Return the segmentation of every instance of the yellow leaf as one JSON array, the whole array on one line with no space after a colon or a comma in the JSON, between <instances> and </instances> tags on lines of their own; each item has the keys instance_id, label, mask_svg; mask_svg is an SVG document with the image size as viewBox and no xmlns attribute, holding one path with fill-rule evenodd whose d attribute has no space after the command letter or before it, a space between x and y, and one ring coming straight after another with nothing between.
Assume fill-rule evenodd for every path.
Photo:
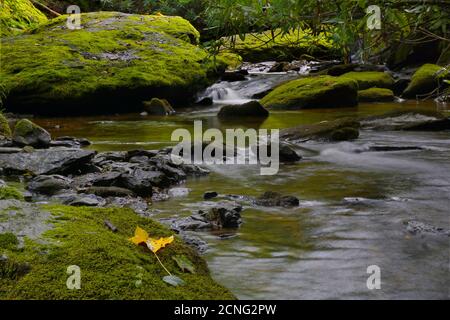
<instances>
[{"instance_id":1,"label":"yellow leaf","mask_svg":"<svg viewBox=\"0 0 450 320\"><path fill-rule=\"evenodd\" d=\"M130 238L129 240L135 244L138 245L142 243L146 243L149 238L149 236L147 232L141 228L140 227L136 227L135 233L134 237Z\"/></svg>"},{"instance_id":2,"label":"yellow leaf","mask_svg":"<svg viewBox=\"0 0 450 320\"><path fill-rule=\"evenodd\" d=\"M172 243L174 241L174 237L172 236L165 238L155 239L149 238L146 242L147 245L150 250L155 253L168 244Z\"/></svg>"}]
</instances>

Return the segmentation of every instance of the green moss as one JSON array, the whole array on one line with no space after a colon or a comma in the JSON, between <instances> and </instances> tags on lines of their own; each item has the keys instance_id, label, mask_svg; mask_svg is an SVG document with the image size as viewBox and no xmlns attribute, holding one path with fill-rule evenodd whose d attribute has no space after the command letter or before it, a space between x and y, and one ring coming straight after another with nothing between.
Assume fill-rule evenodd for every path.
<instances>
[{"instance_id":1,"label":"green moss","mask_svg":"<svg viewBox=\"0 0 450 320\"><path fill-rule=\"evenodd\" d=\"M358 98L360 102L384 102L393 101L395 98L394 94L391 89L379 88L369 88L371 89L367 89L358 91Z\"/></svg>"},{"instance_id":2,"label":"green moss","mask_svg":"<svg viewBox=\"0 0 450 320\"><path fill-rule=\"evenodd\" d=\"M328 57L333 56L332 45L324 34L316 36L307 31L301 31L297 30L283 35L281 30L275 30L273 34L269 31L262 33L247 34L243 40L238 37L224 39L224 47L227 48L240 55L246 61L255 62L259 62L271 60L275 60L279 61L297 59L302 55L310 55L316 57Z\"/></svg>"},{"instance_id":3,"label":"green moss","mask_svg":"<svg viewBox=\"0 0 450 320\"><path fill-rule=\"evenodd\" d=\"M267 95L261 100L261 104L265 107L269 108L284 109L330 108L337 107L352 107L357 105L357 83L353 80L347 78L343 78L327 76L312 77L304 78L288 82L279 86Z\"/></svg>"},{"instance_id":4,"label":"green moss","mask_svg":"<svg viewBox=\"0 0 450 320\"><path fill-rule=\"evenodd\" d=\"M11 130L9 126L8 120L4 117L2 113L0 111L0 140L2 136L5 137L11 137Z\"/></svg>"},{"instance_id":5,"label":"green moss","mask_svg":"<svg viewBox=\"0 0 450 320\"><path fill-rule=\"evenodd\" d=\"M34 7L30 0L2 0L0 3L0 33L2 37L4 36L11 35L45 22L48 20L45 15Z\"/></svg>"},{"instance_id":6,"label":"green moss","mask_svg":"<svg viewBox=\"0 0 450 320\"><path fill-rule=\"evenodd\" d=\"M36 127L36 125L27 119L21 119L21 120L17 122L14 128L14 135L17 136L25 136L33 132L33 131Z\"/></svg>"},{"instance_id":7,"label":"green moss","mask_svg":"<svg viewBox=\"0 0 450 320\"><path fill-rule=\"evenodd\" d=\"M81 14L82 30L69 30L65 27L67 16L61 16L35 29L32 33L2 39L2 63L0 73L2 81L8 92L5 107L13 111L35 113L97 113L138 110L142 102L153 96L158 96L169 99L171 103L185 103L201 88L209 84L208 74L214 73L207 52L192 43L198 43L198 32L185 20L179 17L130 15L114 12L100 12Z\"/></svg>"},{"instance_id":8,"label":"green moss","mask_svg":"<svg viewBox=\"0 0 450 320\"><path fill-rule=\"evenodd\" d=\"M230 69L233 70L238 68L242 65L243 61L243 58L239 55L235 53L227 51L221 51L216 57L217 60L227 66L229 70Z\"/></svg>"},{"instance_id":9,"label":"green moss","mask_svg":"<svg viewBox=\"0 0 450 320\"><path fill-rule=\"evenodd\" d=\"M15 188L13 187L6 186L4 187L0 187L0 200L6 200L11 199L20 200L24 200L24 198L21 192Z\"/></svg>"},{"instance_id":10,"label":"green moss","mask_svg":"<svg viewBox=\"0 0 450 320\"><path fill-rule=\"evenodd\" d=\"M359 90L363 90L374 87L383 88L392 88L394 84L393 78L387 73L383 72L370 71L368 72L349 72L339 77L342 78L349 78L354 80L358 82L358 86Z\"/></svg>"},{"instance_id":11,"label":"green moss","mask_svg":"<svg viewBox=\"0 0 450 320\"><path fill-rule=\"evenodd\" d=\"M183 244L178 238L171 244L159 251L158 255L163 263L171 273L183 279L187 285L176 287L172 287L161 280L166 274L153 254L146 248L135 245L128 240L134 233L135 227L139 226L148 231L151 236L156 237L168 236L174 233L161 225L149 219L140 217L130 209L109 208L105 209L79 208L60 206L46 206L41 209L51 212L53 229L44 233L40 242L26 240L24 249L19 252L8 252L8 257L17 264L28 262L31 268L30 272L16 280L0 279L0 299L234 299L233 295L228 290L214 282L211 278L205 261L192 249ZM68 276L66 268L71 265L78 265L81 271L81 290L67 290L66 283ZM183 255L195 265L196 274L183 273L171 257ZM116 226L119 231L113 232L103 224L106 219Z\"/></svg>"},{"instance_id":12,"label":"green moss","mask_svg":"<svg viewBox=\"0 0 450 320\"><path fill-rule=\"evenodd\" d=\"M416 71L413 76L410 83L403 93L402 97L409 98L416 98L417 95L428 94L437 88L442 84L443 80L449 78L450 72L441 67L437 65L429 64L425 64Z\"/></svg>"},{"instance_id":13,"label":"green moss","mask_svg":"<svg viewBox=\"0 0 450 320\"><path fill-rule=\"evenodd\" d=\"M8 233L10 232L6 233L0 233L0 249L15 249L19 243L19 242L16 236L12 233Z\"/></svg>"}]
</instances>

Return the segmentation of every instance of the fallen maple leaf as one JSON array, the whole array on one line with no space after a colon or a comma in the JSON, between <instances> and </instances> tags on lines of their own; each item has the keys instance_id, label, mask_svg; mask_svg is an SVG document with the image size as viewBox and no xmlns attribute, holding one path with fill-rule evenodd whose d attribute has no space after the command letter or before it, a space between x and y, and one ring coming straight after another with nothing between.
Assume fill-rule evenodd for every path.
<instances>
[{"instance_id":1,"label":"fallen maple leaf","mask_svg":"<svg viewBox=\"0 0 450 320\"><path fill-rule=\"evenodd\" d=\"M133 242L134 244L139 245L144 242L150 250L155 253L159 251L160 249L173 242L174 241L174 237L172 236L164 238L162 237L158 239L150 238L147 232L138 226L135 231L135 233L134 237L130 238L129 240Z\"/></svg>"}]
</instances>

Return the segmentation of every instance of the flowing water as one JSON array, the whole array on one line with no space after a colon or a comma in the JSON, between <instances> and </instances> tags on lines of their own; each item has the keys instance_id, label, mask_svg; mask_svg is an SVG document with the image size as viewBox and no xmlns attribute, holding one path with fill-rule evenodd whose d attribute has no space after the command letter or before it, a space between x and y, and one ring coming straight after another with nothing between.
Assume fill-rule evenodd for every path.
<instances>
[{"instance_id":1,"label":"flowing water","mask_svg":"<svg viewBox=\"0 0 450 320\"><path fill-rule=\"evenodd\" d=\"M192 212L212 204L202 199L203 192L213 190L223 194L257 196L268 190L297 196L301 201L299 207L294 209L256 207L244 202L243 223L240 229L217 232L193 233L207 241L209 248L205 255L215 279L229 288L240 298L284 299L383 298L449 298L449 236L423 233L415 235L407 232L405 222L413 220L450 230L450 132L431 133L419 132L390 132L362 131L360 138L353 142L328 144L324 143L307 143L299 150L305 158L299 163L281 166L279 174L272 177L260 176L258 168L243 166L214 166L210 176L188 180L182 187L189 188L190 192L163 202L154 203L152 209L156 217L162 219L187 216ZM180 127L192 130L194 120L202 120L205 128L283 128L347 116L371 115L407 108L442 109L433 103L398 103L366 104L352 109L273 112L267 120L221 123L215 115L222 104L247 102L253 94L263 91L274 84L286 80L290 75L254 75L247 81L236 83L219 83L206 91L215 101L214 106L186 109L170 117L144 117L134 114L129 115L62 119L35 119L56 136L71 135L88 138L95 143L90 147L100 151L108 150L155 149L175 144L169 140L173 130ZM381 268L381 290L369 290L366 285L367 269L372 264ZM420 146L422 150L395 152L365 152L372 145L393 146Z\"/></svg>"}]
</instances>

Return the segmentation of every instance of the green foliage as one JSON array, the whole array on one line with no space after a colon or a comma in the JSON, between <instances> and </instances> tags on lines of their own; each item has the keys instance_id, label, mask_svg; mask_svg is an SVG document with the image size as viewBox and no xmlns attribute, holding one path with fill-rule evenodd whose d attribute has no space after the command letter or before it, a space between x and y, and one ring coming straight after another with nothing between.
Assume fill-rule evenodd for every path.
<instances>
[{"instance_id":1,"label":"green foliage","mask_svg":"<svg viewBox=\"0 0 450 320\"><path fill-rule=\"evenodd\" d=\"M80 208L60 206L47 206L40 209L50 212L53 228L42 235L40 241L25 240L25 246L21 251L5 250L11 264L19 265L27 263L31 266L28 273L19 277L0 277L0 299L172 299L234 299L233 295L228 290L214 282L210 276L206 263L195 251L184 244L178 238L170 245L158 252L158 256L171 273L183 279L186 285L173 287L165 283L162 279L166 274L159 264L154 254L144 247L134 245L129 240L138 224L148 230L150 235L157 237L172 235L171 231L150 219L140 217L130 209L111 208L107 209ZM68 290L65 284L68 278L67 269L69 265L78 265L81 270L81 290ZM196 274L183 273L171 257L183 255L196 266ZM104 220L108 220L116 226L119 231L113 232L104 225ZM3 268L0 264L0 275Z\"/></svg>"},{"instance_id":2,"label":"green foliage","mask_svg":"<svg viewBox=\"0 0 450 320\"><path fill-rule=\"evenodd\" d=\"M14 34L18 32L48 21L44 14L37 10L29 0L2 0L0 3L0 31L1 36L5 36ZM0 102L1 100L1 93L0 91Z\"/></svg>"},{"instance_id":3,"label":"green foliage","mask_svg":"<svg viewBox=\"0 0 450 320\"><path fill-rule=\"evenodd\" d=\"M313 34L323 33L327 35L337 50L339 50L345 62L350 62L350 56L356 43L360 41L362 45L357 55L364 59L370 54L380 53L384 49L401 40L416 37L419 32L423 37L422 41L428 41L449 33L447 29L449 21L448 14L441 6L449 8L449 4L439 0L437 4L423 3L416 1L406 1L402 2L381 0L376 1L362 0L329 1L301 0L294 1L290 0L210 0L205 13L208 27L216 31L217 38L233 35L238 35L243 39L246 34L271 30L274 35L276 30L281 30L284 35L293 30L312 30ZM369 31L367 27L367 20L370 16L365 12L370 5L378 5L382 12L382 30Z\"/></svg>"}]
</instances>

